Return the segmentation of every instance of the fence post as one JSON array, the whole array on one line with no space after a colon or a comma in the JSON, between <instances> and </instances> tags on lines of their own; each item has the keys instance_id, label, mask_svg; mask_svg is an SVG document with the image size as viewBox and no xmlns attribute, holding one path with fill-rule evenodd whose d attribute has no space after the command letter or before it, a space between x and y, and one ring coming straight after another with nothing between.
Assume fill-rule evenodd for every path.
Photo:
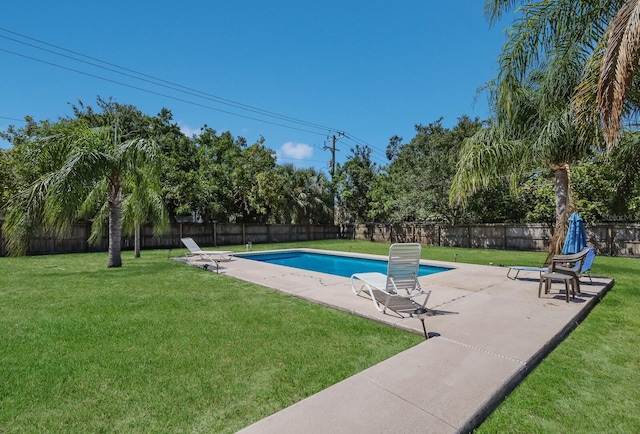
<instances>
[{"instance_id":1,"label":"fence post","mask_svg":"<svg viewBox=\"0 0 640 434\"><path fill-rule=\"evenodd\" d=\"M247 244L246 235L246 230L245 225L246 224L242 223L242 244L245 245Z\"/></svg>"},{"instance_id":2,"label":"fence post","mask_svg":"<svg viewBox=\"0 0 640 434\"><path fill-rule=\"evenodd\" d=\"M607 228L607 248L609 251L609 256L613 256L613 230L610 224Z\"/></svg>"},{"instance_id":3,"label":"fence post","mask_svg":"<svg viewBox=\"0 0 640 434\"><path fill-rule=\"evenodd\" d=\"M90 231L91 223L87 221L86 223L85 221L85 235L83 241L82 241L84 245L84 251L88 253L90 251L89 247L89 243L88 240L90 236Z\"/></svg>"},{"instance_id":4,"label":"fence post","mask_svg":"<svg viewBox=\"0 0 640 434\"><path fill-rule=\"evenodd\" d=\"M506 223L504 223L502 224L503 228L503 249L506 250L507 248L507 227Z\"/></svg>"}]
</instances>

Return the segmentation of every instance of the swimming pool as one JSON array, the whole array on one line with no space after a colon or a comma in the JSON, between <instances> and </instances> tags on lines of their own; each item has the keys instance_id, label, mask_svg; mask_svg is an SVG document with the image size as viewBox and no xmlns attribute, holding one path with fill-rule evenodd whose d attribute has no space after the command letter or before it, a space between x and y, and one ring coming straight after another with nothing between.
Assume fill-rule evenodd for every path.
<instances>
[{"instance_id":1,"label":"swimming pool","mask_svg":"<svg viewBox=\"0 0 640 434\"><path fill-rule=\"evenodd\" d=\"M386 274L387 268L387 261L356 257L292 250L294 251L241 254L235 256L246 259L287 266L306 270L319 272L346 277L351 277L353 273L376 272ZM420 265L418 275L423 276L433 274L450 270L452 268L424 265Z\"/></svg>"}]
</instances>

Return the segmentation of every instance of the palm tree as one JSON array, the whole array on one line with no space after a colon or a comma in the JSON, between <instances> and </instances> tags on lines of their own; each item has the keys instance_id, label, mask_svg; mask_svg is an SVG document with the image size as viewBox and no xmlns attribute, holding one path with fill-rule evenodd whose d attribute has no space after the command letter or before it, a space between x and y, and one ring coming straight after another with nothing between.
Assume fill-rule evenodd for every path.
<instances>
[{"instance_id":1,"label":"palm tree","mask_svg":"<svg viewBox=\"0 0 640 434\"><path fill-rule=\"evenodd\" d=\"M578 128L584 138L593 138L593 126L601 121L605 141L609 150L616 146L624 117L630 115L637 116L640 105L640 79L635 74L640 58L640 0L592 0L587 2L578 0L537 1L521 0L486 0L485 11L493 24L516 5L521 4L519 11L522 17L514 27L506 59L512 59L502 65L501 72L505 86L523 76L532 62L545 57L547 53L574 46L581 47L585 60L584 75L573 96Z\"/></svg>"},{"instance_id":2,"label":"palm tree","mask_svg":"<svg viewBox=\"0 0 640 434\"><path fill-rule=\"evenodd\" d=\"M525 174L529 176L543 168L552 171L556 204L556 228L550 249L551 254L556 253L566 231L566 222L571 208L570 197L570 165L590 151L592 143L581 140L575 128L574 116L570 102L571 93L574 85L580 78L581 64L577 56L568 56L564 57L550 57L543 69L530 71L517 87L510 83L508 108L501 107L502 87L496 85L492 86L496 117L492 126L479 131L472 137L466 140L460 154L457 171L450 192L451 203L464 205L469 195L481 189L496 185L509 176L514 189Z\"/></svg>"},{"instance_id":3,"label":"palm tree","mask_svg":"<svg viewBox=\"0 0 640 434\"><path fill-rule=\"evenodd\" d=\"M270 221L287 224L318 223L326 223L332 221L332 198L330 182L324 174L312 168L296 168L292 163L287 163L278 166L272 170L259 173L256 177L258 187L256 197L260 197L261 203L256 205L262 214L270 216Z\"/></svg>"},{"instance_id":4,"label":"palm tree","mask_svg":"<svg viewBox=\"0 0 640 434\"><path fill-rule=\"evenodd\" d=\"M159 175L160 150L152 140L131 139L119 144L111 128L105 127L91 128L82 120L63 120L53 128L56 133L43 139L43 148L49 156L53 156L56 163L26 189L18 193L10 202L4 228L8 241L7 246L10 254L17 255L26 253L30 235L38 227L54 231L58 236L66 233L78 218L97 216L92 225L92 236L89 242L96 242L104 224L107 219L109 242L107 267L118 267L122 266L121 245L123 204L127 196L129 186L135 186L131 191L141 190L145 184L140 182L141 177L155 180Z\"/></svg>"},{"instance_id":5,"label":"palm tree","mask_svg":"<svg viewBox=\"0 0 640 434\"><path fill-rule=\"evenodd\" d=\"M123 190L127 192L122 202L122 224L123 232L127 235L134 234L134 257L139 258L141 249L141 225L150 219L154 221L154 235L165 232L169 225L168 212L162 197L160 183L156 176L151 175L147 169L136 169L127 180L127 184ZM109 202L105 201L107 188L104 180L100 187L93 190L85 201L79 215L91 217L96 208L98 211L92 218L94 222L89 242L95 243L102 239L105 227L109 225Z\"/></svg>"},{"instance_id":6,"label":"palm tree","mask_svg":"<svg viewBox=\"0 0 640 434\"><path fill-rule=\"evenodd\" d=\"M133 173L130 184L127 189L130 193L125 198L123 205L123 226L125 233L129 234L134 233L134 257L140 258L141 242L141 225L147 221L151 215L154 224L154 235L165 232L169 225L168 213L162 197L160 183L158 177L148 173L148 170L138 169Z\"/></svg>"},{"instance_id":7,"label":"palm tree","mask_svg":"<svg viewBox=\"0 0 640 434\"><path fill-rule=\"evenodd\" d=\"M509 175L514 186L520 175L546 166L553 172L556 203L556 228L549 254L554 253L566 229L566 221L570 207L570 165L599 143L599 129L585 105L575 104L575 90L586 72L594 69L593 53L600 47L608 19L621 5L621 1L605 0L585 2L576 0L539 1L521 0L487 0L485 10L493 25L518 3L517 17L508 32L508 37L499 60L499 73L497 79L489 85L495 118L491 127L480 131L466 143L461 153L458 169L450 194L451 202L463 202L469 194L481 188L496 184ZM591 122L577 123L577 119L590 119Z\"/></svg>"},{"instance_id":8,"label":"palm tree","mask_svg":"<svg viewBox=\"0 0 640 434\"><path fill-rule=\"evenodd\" d=\"M326 223L332 221L332 211L333 213L331 187L330 182L324 174L312 168L294 169L290 180L290 184L285 193L288 199L289 205L293 211L294 221L300 224Z\"/></svg>"}]
</instances>

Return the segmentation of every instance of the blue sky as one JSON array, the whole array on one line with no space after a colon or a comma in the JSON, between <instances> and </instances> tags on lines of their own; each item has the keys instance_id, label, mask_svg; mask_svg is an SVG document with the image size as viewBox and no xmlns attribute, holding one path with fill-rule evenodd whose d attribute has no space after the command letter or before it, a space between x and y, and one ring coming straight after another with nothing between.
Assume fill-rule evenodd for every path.
<instances>
[{"instance_id":1,"label":"blue sky","mask_svg":"<svg viewBox=\"0 0 640 434\"><path fill-rule=\"evenodd\" d=\"M483 13L484 1L472 0L325 1L321 2L236 0L171 2L165 1L55 2L39 1L4 3L0 25L0 61L3 69L0 84L0 131L28 114L39 120L71 115L70 104L79 100L93 106L97 95L134 105L151 116L167 106L184 132L196 132L204 123L220 132L227 131L252 143L263 135L266 146L277 151L280 163L291 162L301 167L312 166L327 171L330 152L322 148L329 136L343 130L347 137L337 142L337 161L342 162L356 144L370 145L374 162L385 164L384 153L390 137L399 134L407 143L414 135L414 124L428 124L443 116L443 125L452 127L463 114L484 119L488 116L487 96L476 91L497 73L497 60L504 41L504 24L491 28ZM68 56L128 74L124 75L63 56ZM94 58L82 57L61 48ZM58 53L44 51L28 44Z\"/></svg>"}]
</instances>

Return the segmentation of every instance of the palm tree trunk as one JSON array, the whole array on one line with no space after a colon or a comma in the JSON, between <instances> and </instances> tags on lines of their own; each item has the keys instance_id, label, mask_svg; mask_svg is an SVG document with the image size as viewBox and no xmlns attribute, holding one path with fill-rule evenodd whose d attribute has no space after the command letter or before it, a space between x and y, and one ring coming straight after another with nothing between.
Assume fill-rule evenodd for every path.
<instances>
[{"instance_id":1,"label":"palm tree trunk","mask_svg":"<svg viewBox=\"0 0 640 434\"><path fill-rule=\"evenodd\" d=\"M114 198L109 199L110 214L109 219L109 232L108 267L122 267L121 248L122 214L122 206L121 193L119 188L114 188L117 192Z\"/></svg>"},{"instance_id":2,"label":"palm tree trunk","mask_svg":"<svg viewBox=\"0 0 640 434\"><path fill-rule=\"evenodd\" d=\"M569 202L569 168L568 164L564 164L560 165L555 165L551 168L554 172L554 187L556 211L556 223L561 222L568 212Z\"/></svg>"},{"instance_id":3,"label":"palm tree trunk","mask_svg":"<svg viewBox=\"0 0 640 434\"><path fill-rule=\"evenodd\" d=\"M552 169L554 173L554 188L556 207L556 223L549 246L549 252L546 259L545 264L549 264L553 256L561 253L564 242L568 229L568 219L570 206L570 192L569 169L569 164L552 165Z\"/></svg>"},{"instance_id":4,"label":"palm tree trunk","mask_svg":"<svg viewBox=\"0 0 640 434\"><path fill-rule=\"evenodd\" d=\"M134 257L139 259L140 255L141 246L140 233L140 224L136 222L134 232L134 253L135 251Z\"/></svg>"}]
</instances>

